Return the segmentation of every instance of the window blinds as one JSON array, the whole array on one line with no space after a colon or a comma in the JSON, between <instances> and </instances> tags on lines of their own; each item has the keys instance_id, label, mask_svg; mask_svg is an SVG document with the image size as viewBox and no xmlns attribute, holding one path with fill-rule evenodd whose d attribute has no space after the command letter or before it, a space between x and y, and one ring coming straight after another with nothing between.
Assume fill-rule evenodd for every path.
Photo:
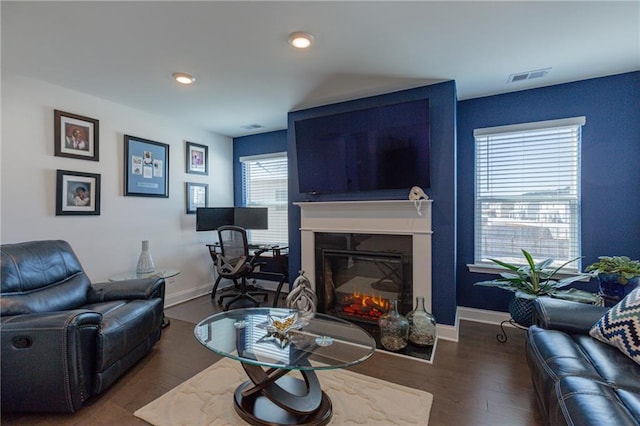
<instances>
[{"instance_id":1,"label":"window blinds","mask_svg":"<svg viewBox=\"0 0 640 426\"><path fill-rule=\"evenodd\" d=\"M536 260L554 258L557 265L580 256L580 151L581 126L586 122L584 117L474 130L476 147L475 166L475 264L489 263L491 258L515 263L524 261L521 249L529 251ZM579 262L573 262L566 269L580 269Z\"/></svg>"},{"instance_id":2,"label":"window blinds","mask_svg":"<svg viewBox=\"0 0 640 426\"><path fill-rule=\"evenodd\" d=\"M241 157L242 169L243 205L247 207L268 207L269 230L248 230L249 237L252 244L275 244L288 245L288 180L287 157L286 152L266 155Z\"/></svg>"}]
</instances>

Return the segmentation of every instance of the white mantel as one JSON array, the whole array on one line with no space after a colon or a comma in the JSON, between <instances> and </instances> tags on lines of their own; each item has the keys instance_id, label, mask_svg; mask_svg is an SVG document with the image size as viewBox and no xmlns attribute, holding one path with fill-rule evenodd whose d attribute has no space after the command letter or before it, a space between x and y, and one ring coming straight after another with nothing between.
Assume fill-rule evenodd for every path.
<instances>
[{"instance_id":1,"label":"white mantel","mask_svg":"<svg viewBox=\"0 0 640 426\"><path fill-rule=\"evenodd\" d=\"M301 265L307 277L315 277L315 233L352 233L406 235L412 236L413 268L413 295L425 297L426 310L432 312L431 257L431 242L432 238L431 217L432 200L424 200L419 203L420 210L418 211L413 201L407 200L376 200L368 201L294 202L301 210Z\"/></svg>"}]
</instances>

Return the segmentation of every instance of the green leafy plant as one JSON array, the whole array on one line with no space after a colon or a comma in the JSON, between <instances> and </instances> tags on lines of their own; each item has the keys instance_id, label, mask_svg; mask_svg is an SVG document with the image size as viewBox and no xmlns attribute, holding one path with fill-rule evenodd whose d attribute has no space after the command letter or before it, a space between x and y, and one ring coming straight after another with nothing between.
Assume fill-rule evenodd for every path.
<instances>
[{"instance_id":1,"label":"green leafy plant","mask_svg":"<svg viewBox=\"0 0 640 426\"><path fill-rule=\"evenodd\" d=\"M574 288L564 289L568 285L582 279L589 277L587 273L559 279L554 279L555 275L565 266L581 258L580 257L570 260L555 268L550 267L554 261L550 258L536 263L530 253L525 250L521 249L526 261L526 265L515 265L495 259L489 259L493 262L511 271L502 273L499 278L492 280L479 282L474 285L498 288L513 292L517 298L534 299L539 296L546 296L585 303L599 303L599 295Z\"/></svg>"},{"instance_id":2,"label":"green leafy plant","mask_svg":"<svg viewBox=\"0 0 640 426\"><path fill-rule=\"evenodd\" d=\"M593 276L596 276L600 274L619 274L618 282L622 285L626 285L630 279L640 275L640 260L632 260L626 256L600 256L598 261L591 264L584 270L587 272L592 272Z\"/></svg>"}]
</instances>

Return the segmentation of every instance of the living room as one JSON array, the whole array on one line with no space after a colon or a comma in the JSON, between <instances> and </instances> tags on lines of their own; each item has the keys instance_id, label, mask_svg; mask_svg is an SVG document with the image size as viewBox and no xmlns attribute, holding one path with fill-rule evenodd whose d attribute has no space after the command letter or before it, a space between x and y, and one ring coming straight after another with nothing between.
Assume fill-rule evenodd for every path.
<instances>
[{"instance_id":1,"label":"living room","mask_svg":"<svg viewBox=\"0 0 640 426\"><path fill-rule=\"evenodd\" d=\"M459 321L464 318L497 323L506 318L509 293L474 287L474 283L493 276L471 272L467 265L474 264L474 129L579 116L587 117L582 133L581 224L581 255L585 266L601 255L620 254L640 258L640 222L637 212L640 207L640 170L637 166L640 114L638 110L640 87L636 12L635 16L636 54L620 72L604 73L555 84L540 83L539 87L460 99L460 82L451 74L436 82L433 76L406 78L403 85L394 85L385 80L385 89L347 91L344 97L332 92L330 85L316 104L296 105L280 112L284 125L265 132L229 136L194 125L188 121L151 112L113 98L93 95L90 87L68 87L16 71L12 59L23 65L35 60L11 56L7 62L3 48L2 79L2 243L61 238L70 243L93 282L107 281L114 274L135 270L142 240L148 240L157 267L180 269L180 274L167 280L166 307L207 294L215 278L214 268L205 245L216 239L213 232L195 232L195 215L185 214L185 182L209 184L209 207L237 206L240 199L239 157L285 151L295 158L293 135L287 130L299 114L324 114L369 105L428 98L430 103L431 141L431 186L424 190L433 201L432 308L443 337L453 341L459 340ZM170 145L168 198L123 196L125 173L123 135L132 135ZM54 109L99 119L99 162L54 156ZM101 174L101 215L56 216L56 169ZM301 263L300 209L292 203L311 200L308 194L297 192L297 168L289 164L289 271L298 271ZM209 147L209 175L188 175L184 169L186 140ZM314 201L406 199L409 187L403 190L314 197ZM196 99L197 84L207 85L207 75L198 75L195 86L184 92L182 87L169 86L157 96ZM15 12L24 19L43 5L16 6L2 2L3 37L6 41L5 23ZM69 44L65 60L71 73L83 73L83 60ZM118 37L112 45L106 40L94 49L119 50L127 41ZM615 6L629 9L637 12L637 2L623 2ZM123 10L110 11L114 27ZM596 291L598 285L593 281L580 288ZM76 12L91 12L91 7L77 6ZM124 33L127 27L117 27L114 32ZM512 71L523 71L518 63Z\"/></svg>"}]
</instances>

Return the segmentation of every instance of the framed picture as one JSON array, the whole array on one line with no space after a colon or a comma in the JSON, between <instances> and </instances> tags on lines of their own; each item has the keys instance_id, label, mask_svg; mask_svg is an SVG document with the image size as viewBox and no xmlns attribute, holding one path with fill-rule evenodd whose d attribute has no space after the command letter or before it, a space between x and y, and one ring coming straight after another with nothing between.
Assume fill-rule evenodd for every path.
<instances>
[{"instance_id":1,"label":"framed picture","mask_svg":"<svg viewBox=\"0 0 640 426\"><path fill-rule=\"evenodd\" d=\"M99 161L99 121L91 118L56 110L54 110L54 155L57 156L75 158L95 161Z\"/></svg>"},{"instance_id":2,"label":"framed picture","mask_svg":"<svg viewBox=\"0 0 640 426\"><path fill-rule=\"evenodd\" d=\"M195 214L197 208L202 207L208 207L208 184L205 184L188 182L186 184L186 214Z\"/></svg>"},{"instance_id":3,"label":"framed picture","mask_svg":"<svg viewBox=\"0 0 640 426\"><path fill-rule=\"evenodd\" d=\"M186 173L195 174L208 175L208 146L197 144L190 142L186 142L186 151L185 155L186 159Z\"/></svg>"},{"instance_id":4,"label":"framed picture","mask_svg":"<svg viewBox=\"0 0 640 426\"><path fill-rule=\"evenodd\" d=\"M56 189L56 215L100 215L100 180L101 178L99 174L87 173L63 170L57 170Z\"/></svg>"},{"instance_id":5,"label":"framed picture","mask_svg":"<svg viewBox=\"0 0 640 426\"><path fill-rule=\"evenodd\" d=\"M124 183L124 196L160 197L169 198L169 145L149 140L128 135L124 135L124 149L125 161L124 172L125 176Z\"/></svg>"}]
</instances>

